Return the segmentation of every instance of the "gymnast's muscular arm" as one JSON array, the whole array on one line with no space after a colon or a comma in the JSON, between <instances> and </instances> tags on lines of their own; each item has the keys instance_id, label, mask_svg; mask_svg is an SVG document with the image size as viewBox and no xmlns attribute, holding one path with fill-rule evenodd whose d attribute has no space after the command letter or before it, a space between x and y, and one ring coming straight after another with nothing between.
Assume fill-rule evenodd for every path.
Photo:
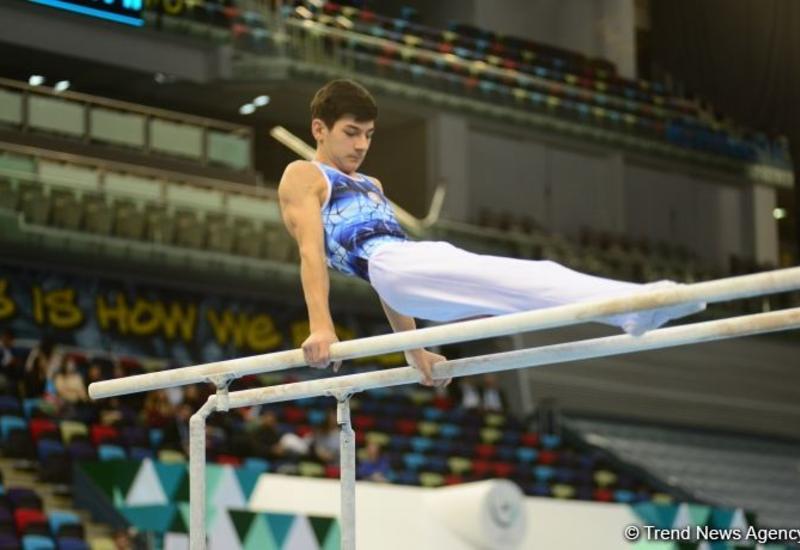
<instances>
[{"instance_id":1,"label":"gymnast's muscular arm","mask_svg":"<svg viewBox=\"0 0 800 550\"><path fill-rule=\"evenodd\" d=\"M329 279L324 247L324 233L321 214L321 207L325 199L327 188L323 175L312 163L305 161L296 161L289 164L285 170L278 188L282 217L288 231L299 247L301 280L309 318L310 336L302 343L305 359L312 368L326 368L330 362L330 345L338 341L335 332L329 306ZM334 362L334 370L338 370L341 362Z\"/></svg>"}]
</instances>

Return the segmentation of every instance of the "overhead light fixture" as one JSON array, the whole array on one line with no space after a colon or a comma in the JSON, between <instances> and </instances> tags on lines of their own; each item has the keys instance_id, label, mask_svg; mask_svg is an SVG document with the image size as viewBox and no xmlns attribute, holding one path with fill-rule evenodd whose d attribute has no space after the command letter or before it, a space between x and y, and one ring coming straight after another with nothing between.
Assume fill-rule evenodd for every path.
<instances>
[{"instance_id":1,"label":"overhead light fixture","mask_svg":"<svg viewBox=\"0 0 800 550\"><path fill-rule=\"evenodd\" d=\"M270 96L266 95L260 95L253 100L253 104L258 107L262 107L267 105L271 102Z\"/></svg>"},{"instance_id":2,"label":"overhead light fixture","mask_svg":"<svg viewBox=\"0 0 800 550\"><path fill-rule=\"evenodd\" d=\"M247 104L241 106L239 110L239 113L243 115L249 115L253 113L256 109L255 105L251 103L247 103Z\"/></svg>"},{"instance_id":3,"label":"overhead light fixture","mask_svg":"<svg viewBox=\"0 0 800 550\"><path fill-rule=\"evenodd\" d=\"M779 220L783 219L787 217L787 213L785 209L783 208L775 208L773 211L773 215L774 219Z\"/></svg>"},{"instance_id":4,"label":"overhead light fixture","mask_svg":"<svg viewBox=\"0 0 800 550\"><path fill-rule=\"evenodd\" d=\"M45 77L40 75L31 75L28 81L29 85L34 86L39 86L45 83Z\"/></svg>"},{"instance_id":5,"label":"overhead light fixture","mask_svg":"<svg viewBox=\"0 0 800 550\"><path fill-rule=\"evenodd\" d=\"M66 91L70 88L71 83L67 80L61 80L56 83L54 87L54 92L59 93Z\"/></svg>"}]
</instances>

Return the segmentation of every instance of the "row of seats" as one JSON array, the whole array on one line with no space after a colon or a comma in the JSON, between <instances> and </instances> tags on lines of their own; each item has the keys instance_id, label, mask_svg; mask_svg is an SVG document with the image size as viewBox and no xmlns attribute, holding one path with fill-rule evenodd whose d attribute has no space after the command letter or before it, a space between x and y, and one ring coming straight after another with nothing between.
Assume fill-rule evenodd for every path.
<instances>
[{"instance_id":1,"label":"row of seats","mask_svg":"<svg viewBox=\"0 0 800 550\"><path fill-rule=\"evenodd\" d=\"M72 165L18 154L0 153L0 207L13 212L21 212L29 223L123 239L149 242L280 261L290 261L294 249L280 224L277 201L265 196L226 193L222 191L135 175L101 170L97 167Z\"/></svg>"},{"instance_id":2,"label":"row of seats","mask_svg":"<svg viewBox=\"0 0 800 550\"><path fill-rule=\"evenodd\" d=\"M626 128L634 128L682 147L753 161L761 158L787 167L788 151L785 141L772 143L762 135L743 135L742 129L725 126L724 121L709 119L709 114L698 113L695 103L654 93L653 83L627 81L615 77L609 81L534 64L527 64L524 59L507 56L518 50L506 48L497 41L494 48L503 50L505 58L480 47L485 41L473 40L473 49L453 45L457 33L448 30L448 38L437 43L425 38L431 34L420 31L421 35L410 34L407 27L402 31L388 29L377 14L328 2L319 10L313 4L300 2L294 8L287 6L286 16L308 19L333 28L390 41L396 45L360 40L326 39L329 46L337 49L337 55L348 55L363 66L393 67L396 76L408 80L409 77L428 87L451 81L461 93L479 92L493 100L503 100L594 124L608 125L613 129L624 131ZM528 49L528 63L534 63L535 54Z\"/></svg>"},{"instance_id":3,"label":"row of seats","mask_svg":"<svg viewBox=\"0 0 800 550\"><path fill-rule=\"evenodd\" d=\"M293 263L297 260L296 248L282 226L276 200L270 198L232 194L138 176L105 172L101 180L99 171L8 153L0 154L0 209L21 213L27 223L83 233L87 235L166 245L251 258ZM512 239L504 232L490 239L483 233L468 234L457 230L433 228L431 237L445 239L475 251L536 259L545 257L586 272L629 280L648 280L667 278L688 282L710 277L695 262L678 257L663 258L656 254L645 256L637 253L609 255L592 246L579 246L555 235L539 233Z\"/></svg>"},{"instance_id":4,"label":"row of seats","mask_svg":"<svg viewBox=\"0 0 800 550\"><path fill-rule=\"evenodd\" d=\"M586 438L590 438L616 454L622 459L645 468L696 496L697 499L727 506L743 506L758 513L759 520L766 526L780 527L795 522L800 513L797 497L800 493L800 480L797 475L797 458L800 454L800 444L759 438L753 436L700 432L688 428L638 425L622 421L573 418L569 424Z\"/></svg>"},{"instance_id":5,"label":"row of seats","mask_svg":"<svg viewBox=\"0 0 800 550\"><path fill-rule=\"evenodd\" d=\"M513 478L527 493L565 498L596 498L624 502L650 499L655 493L637 478L613 470L600 455L581 453L566 445L557 435L528 432L508 415L465 410L456 406L452 399L423 388L376 389L355 397L352 403L356 442L363 454L367 442L379 443L389 462L388 479L397 483L433 486L497 477ZM72 461L158 458L170 462L187 460L181 449L164 445L164 430L135 422L115 426L50 417L40 398L0 397L0 433L6 455L38 461L44 480L60 483L69 483ZM304 457L238 455L234 435L244 433L244 419L230 413L209 426L214 430L208 446L208 459L223 464L256 466L260 470L315 477L336 475L336 468ZM290 432L302 436L324 423L331 404L329 399L320 397L268 408L278 414L279 433ZM295 380L321 376L316 371L307 370L282 375ZM88 357L73 353L72 358L82 364ZM141 369L137 362L128 360L134 372Z\"/></svg>"},{"instance_id":6,"label":"row of seats","mask_svg":"<svg viewBox=\"0 0 800 550\"><path fill-rule=\"evenodd\" d=\"M4 487L0 499L0 549L45 550L51 549L68 550L88 550L90 546L86 543L84 528L78 515L71 511L63 510L44 510L42 499L35 490L21 487Z\"/></svg>"}]
</instances>

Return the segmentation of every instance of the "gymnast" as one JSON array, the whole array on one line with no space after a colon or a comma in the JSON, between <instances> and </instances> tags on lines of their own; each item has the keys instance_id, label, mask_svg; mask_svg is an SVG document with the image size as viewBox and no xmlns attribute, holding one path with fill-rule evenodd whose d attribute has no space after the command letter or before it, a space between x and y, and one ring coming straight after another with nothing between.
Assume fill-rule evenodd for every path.
<instances>
[{"instance_id":1,"label":"gymnast","mask_svg":"<svg viewBox=\"0 0 800 550\"><path fill-rule=\"evenodd\" d=\"M365 279L376 291L393 331L415 330L415 318L441 322L526 311L665 288L677 284L667 280L643 285L582 274L549 260L536 261L470 253L446 242L412 241L406 235L396 219L379 180L357 172L370 147L378 112L375 100L363 86L351 80L339 79L329 82L316 92L311 103L311 130L317 146L314 161L294 161L286 167L278 189L283 222L299 247L301 281L310 324L310 335L302 345L306 362L313 368L326 368L330 362L330 345L338 341L329 307L329 279L327 266L345 274ZM601 321L636 337L673 319L705 310L705 303L693 303L610 316ZM423 385L434 385L431 367L446 358L422 348L404 352L407 362L421 372ZM338 361L333 366L337 371L342 363Z\"/></svg>"}]
</instances>

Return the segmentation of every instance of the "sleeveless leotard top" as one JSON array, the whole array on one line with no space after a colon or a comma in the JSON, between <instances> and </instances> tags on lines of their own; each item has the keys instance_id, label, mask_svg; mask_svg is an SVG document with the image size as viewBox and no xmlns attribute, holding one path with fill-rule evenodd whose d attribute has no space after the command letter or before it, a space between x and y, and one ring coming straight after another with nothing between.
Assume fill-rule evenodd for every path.
<instances>
[{"instance_id":1,"label":"sleeveless leotard top","mask_svg":"<svg viewBox=\"0 0 800 550\"><path fill-rule=\"evenodd\" d=\"M368 281L368 260L371 253L379 246L387 242L406 241L407 237L395 217L390 204L379 188L367 177L359 173L351 177L332 167L315 161L327 181L329 189L328 199L322 206L322 214L327 262L330 267L345 274L356 276Z\"/></svg>"}]
</instances>

